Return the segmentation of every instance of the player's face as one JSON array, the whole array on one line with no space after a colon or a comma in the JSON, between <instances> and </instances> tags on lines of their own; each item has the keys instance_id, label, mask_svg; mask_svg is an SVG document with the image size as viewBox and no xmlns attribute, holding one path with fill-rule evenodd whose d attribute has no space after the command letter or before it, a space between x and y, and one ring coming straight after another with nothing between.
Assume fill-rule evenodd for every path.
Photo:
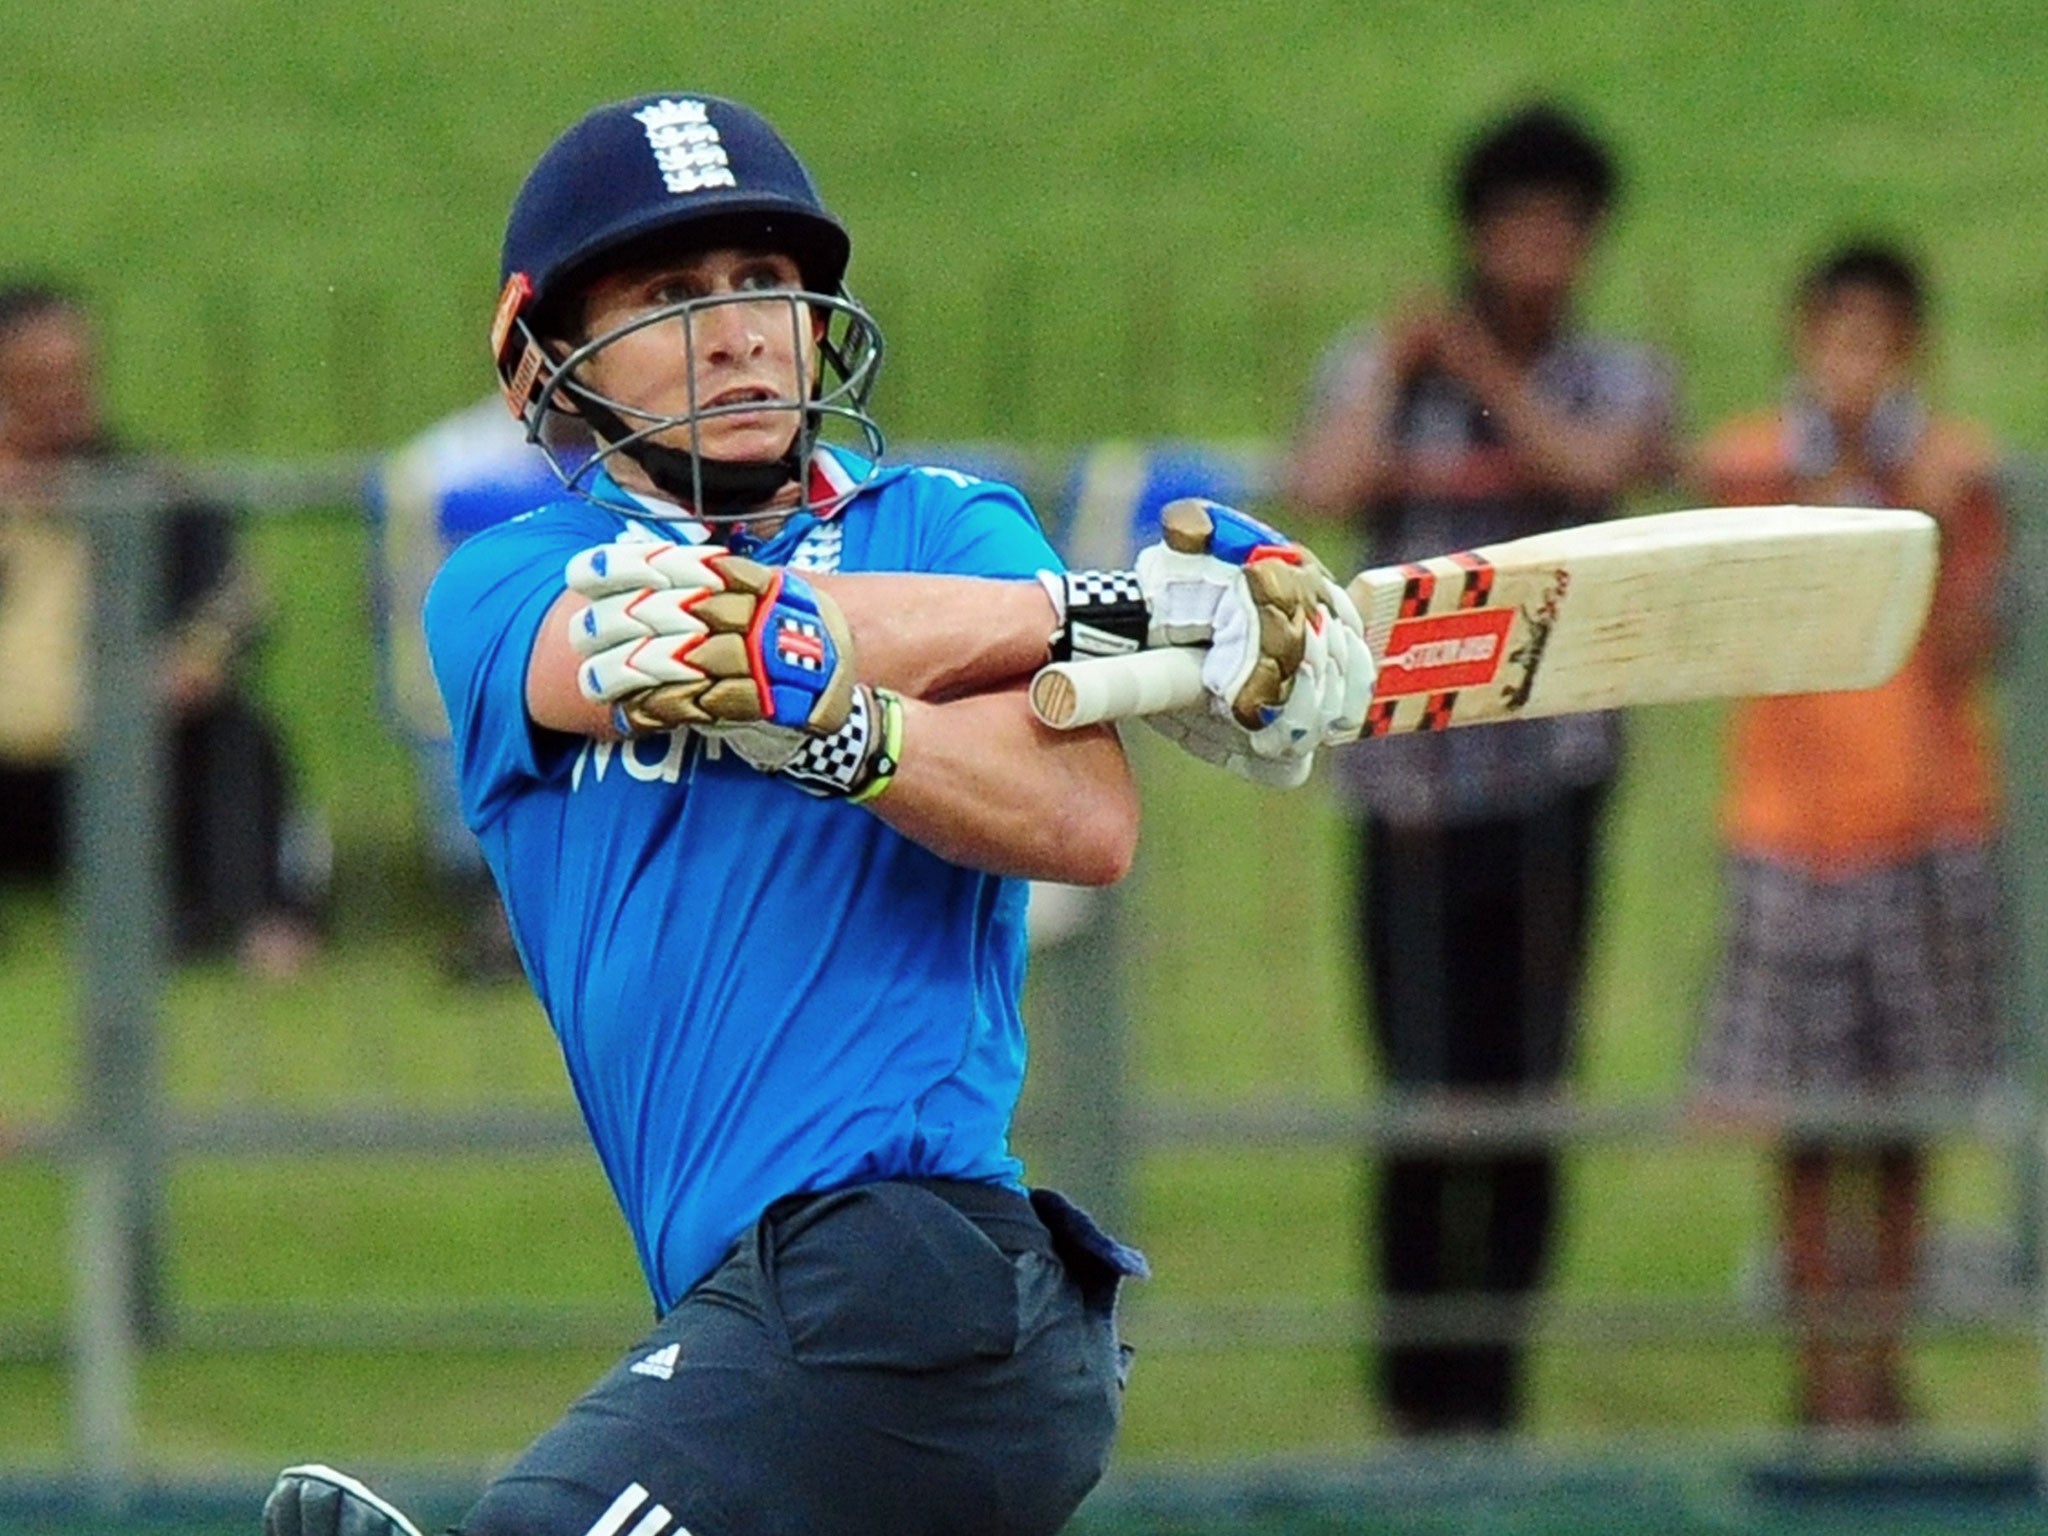
<instances>
[{"instance_id":1,"label":"player's face","mask_svg":"<svg viewBox=\"0 0 2048 1536\"><path fill-rule=\"evenodd\" d=\"M1873 287L1850 285L1810 305L1802 317L1797 338L1798 365L1822 408L1839 421L1852 422L1867 418L1886 392L1909 381L1918 337L1892 297Z\"/></svg>"},{"instance_id":2,"label":"player's face","mask_svg":"<svg viewBox=\"0 0 2048 1536\"><path fill-rule=\"evenodd\" d=\"M797 262L782 253L722 249L639 265L598 279L585 294L584 335L593 339L665 308L691 302L694 307L630 331L598 350L579 369L579 379L597 393L627 405L645 417L695 417L695 422L666 427L653 440L671 447L727 462L770 462L790 451L802 419L794 404L809 397L823 320L792 296L803 288ZM629 426L646 424L628 415ZM758 400L761 410L743 408Z\"/></svg>"},{"instance_id":3,"label":"player's face","mask_svg":"<svg viewBox=\"0 0 2048 1536\"><path fill-rule=\"evenodd\" d=\"M65 310L52 310L30 316L0 335L0 442L8 453L26 460L61 458L87 448L102 434L96 357L91 332L83 318Z\"/></svg>"},{"instance_id":4,"label":"player's face","mask_svg":"<svg viewBox=\"0 0 2048 1536\"><path fill-rule=\"evenodd\" d=\"M1557 191L1537 189L1508 193L1478 217L1468 235L1470 260L1477 280L1495 301L1512 308L1561 312L1584 271L1596 230L1572 195Z\"/></svg>"}]
</instances>

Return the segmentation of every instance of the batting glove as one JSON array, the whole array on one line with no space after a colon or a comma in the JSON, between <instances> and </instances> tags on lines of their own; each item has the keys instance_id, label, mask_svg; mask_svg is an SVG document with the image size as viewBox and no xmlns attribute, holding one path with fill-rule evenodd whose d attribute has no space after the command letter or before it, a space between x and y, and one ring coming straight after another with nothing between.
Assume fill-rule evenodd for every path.
<instances>
[{"instance_id":1,"label":"batting glove","mask_svg":"<svg viewBox=\"0 0 2048 1536\"><path fill-rule=\"evenodd\" d=\"M1357 644L1332 634L1326 642L1345 654L1342 676L1366 678L1355 715L1360 726L1370 694L1370 664L1354 605L1311 552L1256 518L1214 502L1184 497L1161 510L1162 541L1140 552L1132 571L1041 573L1059 619L1050 647L1054 660L1120 654L1163 645L1204 646L1203 677L1208 690L1249 733L1259 754L1276 757L1294 754L1306 720L1315 716L1315 739L1351 739L1329 727L1328 716L1343 712L1338 698L1325 709L1290 703L1315 627L1333 621L1349 629Z\"/></svg>"},{"instance_id":2,"label":"batting glove","mask_svg":"<svg viewBox=\"0 0 2048 1536\"><path fill-rule=\"evenodd\" d=\"M903 709L900 697L891 690L860 684L853 688L848 714L838 729L823 735L800 729L766 723L699 727L700 734L722 743L757 770L780 776L808 794L822 798L842 798L861 805L875 800L891 786L900 762L903 743Z\"/></svg>"},{"instance_id":3,"label":"batting glove","mask_svg":"<svg viewBox=\"0 0 2048 1536\"><path fill-rule=\"evenodd\" d=\"M1212 696L1192 709L1144 717L1147 723L1188 752L1249 781L1270 788L1292 788L1308 779L1318 747L1358 739L1372 694L1374 667L1362 637L1347 620L1318 604L1305 630L1302 657L1286 698L1257 730L1246 728ZM1339 607L1350 613L1349 599L1339 592Z\"/></svg>"},{"instance_id":4,"label":"batting glove","mask_svg":"<svg viewBox=\"0 0 2048 1536\"><path fill-rule=\"evenodd\" d=\"M1372 694L1374 668L1356 606L1311 552L1257 519L1212 501L1185 497L1162 509L1162 541L1140 552L1133 571L1041 574L1060 620L1052 644L1054 659L1115 654L1164 645L1204 646L1203 675L1213 706L1152 722L1197 755L1229 766L1234 759L1255 758L1280 763L1279 777L1294 783L1308 771L1298 760L1322 744L1353 740L1361 733ZM1235 733L1209 724L1206 716L1221 712L1239 729Z\"/></svg>"},{"instance_id":5,"label":"batting glove","mask_svg":"<svg viewBox=\"0 0 2048 1536\"><path fill-rule=\"evenodd\" d=\"M1325 577L1322 608L1325 619L1324 641L1327 647L1327 665L1319 680L1323 744L1336 746L1361 738L1376 685L1377 665L1366 642L1362 618L1345 588Z\"/></svg>"},{"instance_id":6,"label":"batting glove","mask_svg":"<svg viewBox=\"0 0 2048 1536\"><path fill-rule=\"evenodd\" d=\"M584 550L570 560L565 575L568 586L591 601L570 623L570 639L583 660L578 681L585 698L611 706L621 734L760 723L823 738L846 724L854 695L851 637L835 602L795 572L761 565L717 546L622 540Z\"/></svg>"}]
</instances>

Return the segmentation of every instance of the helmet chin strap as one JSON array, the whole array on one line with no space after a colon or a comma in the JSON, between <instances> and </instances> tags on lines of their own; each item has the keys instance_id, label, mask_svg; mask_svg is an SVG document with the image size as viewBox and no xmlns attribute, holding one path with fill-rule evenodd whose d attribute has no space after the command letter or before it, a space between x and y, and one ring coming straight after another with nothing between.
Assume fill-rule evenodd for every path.
<instances>
[{"instance_id":1,"label":"helmet chin strap","mask_svg":"<svg viewBox=\"0 0 2048 1536\"><path fill-rule=\"evenodd\" d=\"M779 459L757 462L712 460L644 438L617 449L639 465L655 487L706 522L735 522L759 515L784 487L802 481L803 432ZM616 413L577 390L577 406L602 441L620 442L633 434Z\"/></svg>"},{"instance_id":2,"label":"helmet chin strap","mask_svg":"<svg viewBox=\"0 0 2048 1536\"><path fill-rule=\"evenodd\" d=\"M621 450L639 464L655 486L706 521L738 521L760 513L774 496L786 486L797 482L802 468L795 446L780 459L764 462L706 460L681 450L643 440Z\"/></svg>"}]
</instances>

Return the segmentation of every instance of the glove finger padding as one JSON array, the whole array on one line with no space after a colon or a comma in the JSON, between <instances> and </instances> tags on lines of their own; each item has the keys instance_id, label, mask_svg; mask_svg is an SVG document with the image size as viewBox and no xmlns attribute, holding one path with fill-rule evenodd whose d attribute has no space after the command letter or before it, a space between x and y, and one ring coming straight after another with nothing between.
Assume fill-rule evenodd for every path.
<instances>
[{"instance_id":1,"label":"glove finger padding","mask_svg":"<svg viewBox=\"0 0 2048 1536\"><path fill-rule=\"evenodd\" d=\"M854 684L850 633L836 603L801 577L712 547L620 541L581 552L568 563L567 584L593 601L570 621L570 641L585 659L577 680L587 699L616 706L620 725L633 731L760 723L826 736L846 722Z\"/></svg>"},{"instance_id":2,"label":"glove finger padding","mask_svg":"<svg viewBox=\"0 0 2048 1536\"><path fill-rule=\"evenodd\" d=\"M1219 612L1216 633L1204 665L1204 680L1215 694L1226 701L1237 722L1254 731L1268 725L1288 700L1307 649L1313 615L1321 596L1321 580L1313 572L1285 558L1273 556L1257 559L1243 568L1243 587L1250 606L1231 605Z\"/></svg>"},{"instance_id":3,"label":"glove finger padding","mask_svg":"<svg viewBox=\"0 0 2048 1536\"><path fill-rule=\"evenodd\" d=\"M1181 711L1143 717L1148 725L1191 755L1255 784L1271 788L1294 788L1307 780L1313 768L1313 748L1287 756L1275 757L1259 756L1252 748L1249 734L1228 716L1213 714L1206 704Z\"/></svg>"},{"instance_id":4,"label":"glove finger padding","mask_svg":"<svg viewBox=\"0 0 2048 1536\"><path fill-rule=\"evenodd\" d=\"M1152 644L1207 644L1204 683L1248 731L1269 727L1287 701L1303 656L1311 617L1332 582L1314 555L1256 518L1201 498L1182 498L1161 509L1162 542L1140 553L1135 566L1153 612Z\"/></svg>"},{"instance_id":5,"label":"glove finger padding","mask_svg":"<svg viewBox=\"0 0 2048 1536\"><path fill-rule=\"evenodd\" d=\"M643 537L618 540L581 551L569 561L564 576L569 587L593 599L607 595L652 590L743 590L759 594L772 576L771 568L735 555L720 545L662 542Z\"/></svg>"},{"instance_id":6,"label":"glove finger padding","mask_svg":"<svg viewBox=\"0 0 2048 1536\"><path fill-rule=\"evenodd\" d=\"M751 625L758 599L756 593L699 589L638 589L595 598L572 626L571 638L580 654L594 658L617 647L629 647L657 634L744 633Z\"/></svg>"},{"instance_id":7,"label":"glove finger padding","mask_svg":"<svg viewBox=\"0 0 2048 1536\"><path fill-rule=\"evenodd\" d=\"M1285 758L1312 751L1323 742L1327 721L1326 695L1333 682L1341 683L1330 655L1327 618L1319 613L1316 622L1304 623L1302 653L1279 702L1263 707L1258 725L1246 727L1250 749L1261 758ZM1233 709L1233 718L1241 725L1244 718Z\"/></svg>"},{"instance_id":8,"label":"glove finger padding","mask_svg":"<svg viewBox=\"0 0 2048 1536\"><path fill-rule=\"evenodd\" d=\"M1331 623L1330 647L1335 669L1335 688L1326 700L1326 723L1323 738L1325 744L1336 745L1358 740L1363 734L1366 716L1375 694L1376 665L1361 631L1335 618Z\"/></svg>"},{"instance_id":9,"label":"glove finger padding","mask_svg":"<svg viewBox=\"0 0 2048 1536\"><path fill-rule=\"evenodd\" d=\"M1324 743L1332 745L1355 741L1363 734L1365 719L1374 695L1377 666L1366 641L1362 616L1347 590L1325 574L1320 577L1322 590L1320 600L1327 615L1328 631L1326 637L1335 674L1326 690Z\"/></svg>"},{"instance_id":10,"label":"glove finger padding","mask_svg":"<svg viewBox=\"0 0 2048 1536\"><path fill-rule=\"evenodd\" d=\"M835 601L794 572L780 571L772 588L760 598L745 634L708 635L687 653L697 673L697 678L645 689L620 701L627 720L637 731L682 728L751 727L765 740L779 732L791 737L791 755L806 737L829 736L845 724L852 705L855 682L851 634Z\"/></svg>"}]
</instances>

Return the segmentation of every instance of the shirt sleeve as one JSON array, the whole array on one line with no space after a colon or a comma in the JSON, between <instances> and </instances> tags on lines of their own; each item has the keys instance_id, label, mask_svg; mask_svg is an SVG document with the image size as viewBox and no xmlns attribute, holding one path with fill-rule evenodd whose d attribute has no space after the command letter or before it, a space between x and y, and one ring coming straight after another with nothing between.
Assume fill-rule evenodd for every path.
<instances>
[{"instance_id":1,"label":"shirt sleeve","mask_svg":"<svg viewBox=\"0 0 2048 1536\"><path fill-rule=\"evenodd\" d=\"M1655 479L1664 480L1673 477L1683 457L1679 430L1680 408L1679 372L1670 359L1660 352L1646 347L1638 350L1634 364L1633 411L1644 432L1645 462Z\"/></svg>"},{"instance_id":2,"label":"shirt sleeve","mask_svg":"<svg viewBox=\"0 0 2048 1536\"><path fill-rule=\"evenodd\" d=\"M541 621L563 589L567 560L593 540L574 528L551 528L529 517L476 535L456 548L430 586L424 605L424 622L433 673L451 724L465 822L478 833L491 823L516 785L548 772L550 742L566 739L532 724L525 705L525 679Z\"/></svg>"},{"instance_id":3,"label":"shirt sleeve","mask_svg":"<svg viewBox=\"0 0 2048 1536\"><path fill-rule=\"evenodd\" d=\"M922 487L932 509L920 547L919 568L929 573L1004 578L1033 578L1039 570L1064 568L1022 492L998 482L977 480L944 470L918 470L930 483Z\"/></svg>"}]
</instances>

